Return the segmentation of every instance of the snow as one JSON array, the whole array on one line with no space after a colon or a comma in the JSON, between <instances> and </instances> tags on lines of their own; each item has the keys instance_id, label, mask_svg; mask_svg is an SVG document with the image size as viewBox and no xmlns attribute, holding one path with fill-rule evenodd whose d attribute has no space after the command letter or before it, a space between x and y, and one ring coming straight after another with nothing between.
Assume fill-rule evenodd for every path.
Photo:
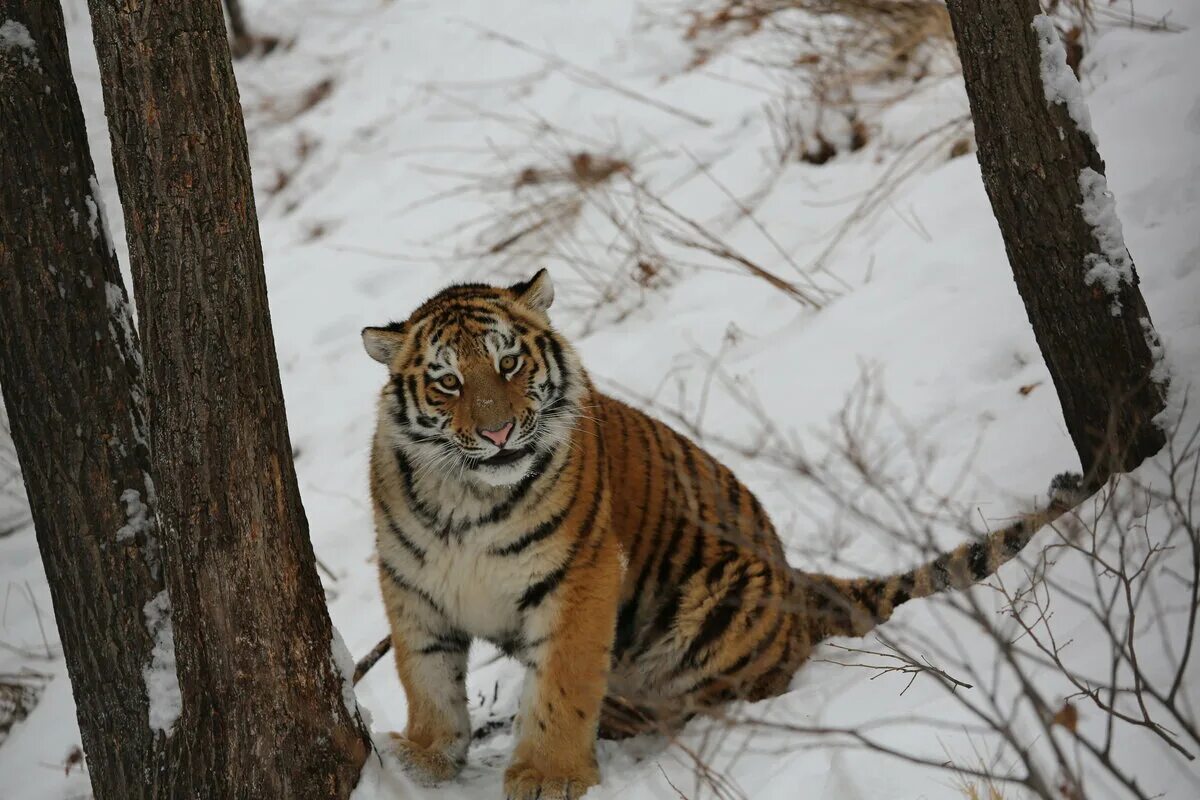
<instances>
[{"instance_id":1,"label":"snow","mask_svg":"<svg viewBox=\"0 0 1200 800\"><path fill-rule=\"evenodd\" d=\"M170 601L168 592L164 589L144 606L147 628L154 641L150 660L144 669L143 674L149 705L149 724L152 730L169 735L182 711L182 697L177 675Z\"/></svg>"},{"instance_id":2,"label":"snow","mask_svg":"<svg viewBox=\"0 0 1200 800\"><path fill-rule=\"evenodd\" d=\"M135 539L138 534L144 532L150 527L149 508L142 501L141 492L135 489L125 489L120 496L120 500L125 506L127 519L127 523L117 530L116 538L118 542L123 542L131 539Z\"/></svg>"},{"instance_id":3,"label":"snow","mask_svg":"<svg viewBox=\"0 0 1200 800\"><path fill-rule=\"evenodd\" d=\"M1169 382L1170 374L1170 368L1166 356L1166 351L1155 329L1151 320L1143 317L1139 319L1154 365L1149 377L1154 383L1165 385ZM1165 412L1171 412L1172 408L1166 408Z\"/></svg>"},{"instance_id":4,"label":"snow","mask_svg":"<svg viewBox=\"0 0 1200 800\"><path fill-rule=\"evenodd\" d=\"M125 291L120 286L107 281L105 285L106 300L110 314L109 327L110 334L117 340L124 352L131 353L141 367L141 356L140 349L134 347L134 334L132 310Z\"/></svg>"},{"instance_id":5,"label":"snow","mask_svg":"<svg viewBox=\"0 0 1200 800\"><path fill-rule=\"evenodd\" d=\"M1080 83L1067 62L1066 50L1058 34L1054 20L1045 14L1039 14L1033 19L1032 26L1037 36L1041 55L1041 76L1046 101L1064 105L1078 129L1088 135L1095 147L1100 147Z\"/></svg>"},{"instance_id":6,"label":"snow","mask_svg":"<svg viewBox=\"0 0 1200 800\"><path fill-rule=\"evenodd\" d=\"M369 713L358 704L355 692L353 679L356 663L335 625L332 629L331 650L331 659L335 673L342 678L342 697L345 707L352 717L361 717L369 728L371 720Z\"/></svg>"},{"instance_id":7,"label":"snow","mask_svg":"<svg viewBox=\"0 0 1200 800\"><path fill-rule=\"evenodd\" d=\"M115 246L110 236L110 229L102 195L96 176L92 174L89 178L89 185L90 193L85 199L89 211L88 225L93 238L102 237L110 253L116 254Z\"/></svg>"},{"instance_id":8,"label":"snow","mask_svg":"<svg viewBox=\"0 0 1200 800\"><path fill-rule=\"evenodd\" d=\"M882 442L900 445L915 435L940 458L932 479L950 487L968 458L972 470L954 493L993 522L1009 516L1077 461L1052 384L1018 296L974 157L948 157L968 105L960 80L931 77L890 107L864 89L869 142L820 166L794 162L779 170L766 107L793 85L807 136L819 122L810 94L762 65L776 54L755 38L736 44L697 70L680 71L693 56L677 27L646 18L647 2L532 4L526 0L465 0L455 5L305 0L244 3L252 29L294 41L268 56L238 62L276 343L298 473L316 554L335 577L323 575L332 620L354 656L364 655L387 630L376 578L366 460L382 369L361 351L359 328L403 317L424 297L454 279L517 280L546 265L555 277L554 322L574 340L599 386L680 409L710 434L752 443L758 432L740 392L815 456L822 453L834 419L867 371L890 403L876 424ZM1083 62L1085 89L1067 83L1061 43L1052 42L1049 102L1087 101L1093 131L1103 135L1108 184L1092 195L1097 220L1112 194L1121 196L1121 238L1132 254L1158 334L1159 377L1171 370L1173 408L1200 374L1200 86L1200 5L1182 0L1138 0L1137 13L1182 24L1180 34L1102 23ZM709 255L651 235L642 244L675 272L662 289L629 290L625 249L638 227L623 223L634 203L627 182L596 188L582 205L573 239L545 236L520 251L475 257L514 231L497 220L554 187L512 188L524 167L556 168L579 149L630 159L633 174L681 214L708 225L731 248L790 280L814 280L832 297L816 312ZM752 800L874 798L960 800L965 794L955 775L815 740L749 727L730 736L698 720L681 737ZM816 660L803 668L784 697L734 710L747 716L810 725L877 724L886 743L966 764L994 754L993 742L976 738L956 701L927 680L888 676ZM380 753L368 759L354 800L498 798L522 681L521 668L481 643L472 650L468 687L472 725L491 732L474 742L462 777L439 790L414 786L386 751L386 734L404 726L406 702L391 660L385 658L343 699L371 712ZM79 737L69 685L50 617L51 601L32 530L0 539L0 593L28 584L47 628L53 657L36 662L0 647L0 672L32 665L53 676L38 707L0 748L0 786L21 786L21 800L59 800L86 795L86 777L59 766ZM651 737L599 745L603 783L587 800L656 800L700 797L684 749ZM792 561L821 567L820 539L840 517L793 476L714 444L713 448L760 496L787 541ZM97 198L118 209L85 3L68 0L64 12L96 167ZM1150 794L1194 798L1197 770L1161 753L1147 737L1125 735L1118 747ZM979 664L995 664L995 648L933 604L913 602L883 629L941 640L954 631ZM841 557L859 571L883 573L914 564L913 555L847 524ZM630 96L546 67L545 60L480 33L480 27L514 37L638 93L713 122L704 127ZM1086 617L1065 606L1054 617L1082 660L1104 661ZM0 615L0 640L31 653L42 647L33 614ZM885 178L895 187L831 244L834 235ZM122 215L113 212L112 242L127 267ZM1086 582L1078 560L1062 558L1054 569ZM754 207L754 222L734 210L727 191ZM982 588L974 595L1000 617L1002 606ZM305 108L310 90L329 80L323 100ZM1025 577L1016 563L1000 575L1011 586ZM1100 725L1100 714L1082 707L1081 725ZM1153 481L1163 464L1157 460L1138 475ZM1088 797L1115 796L1100 782ZM351 661L334 645L343 676ZM1167 515L1155 506L1148 525Z\"/></svg>"},{"instance_id":9,"label":"snow","mask_svg":"<svg viewBox=\"0 0 1200 800\"><path fill-rule=\"evenodd\" d=\"M1092 228L1093 235L1102 252L1087 255L1085 259L1086 272L1085 281L1086 285L1100 284L1113 299L1110 308L1112 316L1121 316L1121 306L1119 295L1122 284L1133 284L1133 265L1125 244L1120 220L1116 213L1115 200L1107 185L1105 175L1086 167L1081 170L1078 180L1082 198L1080 206L1084 219Z\"/></svg>"},{"instance_id":10,"label":"snow","mask_svg":"<svg viewBox=\"0 0 1200 800\"><path fill-rule=\"evenodd\" d=\"M29 66L37 66L39 62L36 55L36 45L26 26L14 20L6 20L0 26L0 52L7 51L19 51L24 65Z\"/></svg>"},{"instance_id":11,"label":"snow","mask_svg":"<svg viewBox=\"0 0 1200 800\"><path fill-rule=\"evenodd\" d=\"M144 420L148 409L143 379L143 359L135 334L133 310L122 287L110 282L105 282L105 294L109 314L108 327L109 333L127 363L131 360L137 372L129 386L131 394L130 413L130 424L133 435L138 444L148 452L149 448L149 439ZM152 477L144 475L148 497L153 497ZM102 206L100 206L101 230L107 238L107 224L104 220ZM140 409L142 414L135 413L135 409ZM119 443L114 436L114 442Z\"/></svg>"}]
</instances>

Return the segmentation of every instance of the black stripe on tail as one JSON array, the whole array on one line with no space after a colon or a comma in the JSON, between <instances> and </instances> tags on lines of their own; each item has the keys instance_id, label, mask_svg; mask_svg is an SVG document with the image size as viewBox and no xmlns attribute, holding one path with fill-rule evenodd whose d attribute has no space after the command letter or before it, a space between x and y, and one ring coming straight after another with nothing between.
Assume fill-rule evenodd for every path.
<instances>
[{"instance_id":1,"label":"black stripe on tail","mask_svg":"<svg viewBox=\"0 0 1200 800\"><path fill-rule=\"evenodd\" d=\"M928 596L945 590L966 588L988 577L1018 554L1041 528L1084 502L1099 486L1085 488L1079 475L1064 472L1051 481L1050 502L1046 509L1026 516L1013 524L942 554L933 560L906 572L882 578L840 578L795 570L793 574L798 610L809 617L809 630L812 643L837 635L861 636L891 616L896 607L912 599Z\"/></svg>"}]
</instances>

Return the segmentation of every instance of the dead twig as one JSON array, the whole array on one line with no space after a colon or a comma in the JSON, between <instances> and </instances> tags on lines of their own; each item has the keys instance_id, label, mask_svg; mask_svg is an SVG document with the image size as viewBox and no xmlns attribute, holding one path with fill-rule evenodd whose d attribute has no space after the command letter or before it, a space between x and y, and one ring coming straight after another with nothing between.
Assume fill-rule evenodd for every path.
<instances>
[{"instance_id":1,"label":"dead twig","mask_svg":"<svg viewBox=\"0 0 1200 800\"><path fill-rule=\"evenodd\" d=\"M376 665L391 648L391 639L390 635L386 635L362 658L356 663L352 680L353 684L357 685L362 678Z\"/></svg>"},{"instance_id":2,"label":"dead twig","mask_svg":"<svg viewBox=\"0 0 1200 800\"><path fill-rule=\"evenodd\" d=\"M537 56L569 75L573 75L578 79L596 86L602 87L628 98L703 127L712 127L712 121L693 113L620 85L603 75L572 63L557 55L540 49L507 35L464 19L464 24L492 39L499 41L521 51Z\"/></svg>"}]
</instances>

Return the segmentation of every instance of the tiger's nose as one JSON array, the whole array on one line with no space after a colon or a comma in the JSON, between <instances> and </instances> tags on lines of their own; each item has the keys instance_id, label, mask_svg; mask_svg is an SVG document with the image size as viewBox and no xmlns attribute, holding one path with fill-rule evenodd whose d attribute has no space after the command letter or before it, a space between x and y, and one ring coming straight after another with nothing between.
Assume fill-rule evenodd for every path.
<instances>
[{"instance_id":1,"label":"tiger's nose","mask_svg":"<svg viewBox=\"0 0 1200 800\"><path fill-rule=\"evenodd\" d=\"M477 429L479 434L487 439L499 447L503 447L507 441L510 434L514 426L514 420L509 420L496 429L488 430L481 427Z\"/></svg>"}]
</instances>

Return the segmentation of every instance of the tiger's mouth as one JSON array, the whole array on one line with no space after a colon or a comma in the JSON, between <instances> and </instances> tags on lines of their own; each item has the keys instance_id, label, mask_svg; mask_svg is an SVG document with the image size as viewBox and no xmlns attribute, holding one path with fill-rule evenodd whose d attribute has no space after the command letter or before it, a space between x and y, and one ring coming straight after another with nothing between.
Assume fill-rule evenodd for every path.
<instances>
[{"instance_id":1,"label":"tiger's mouth","mask_svg":"<svg viewBox=\"0 0 1200 800\"><path fill-rule=\"evenodd\" d=\"M501 450L489 458L483 459L477 463L481 466L505 466L516 462L528 455L532 452L532 446L530 445L521 448Z\"/></svg>"}]
</instances>

